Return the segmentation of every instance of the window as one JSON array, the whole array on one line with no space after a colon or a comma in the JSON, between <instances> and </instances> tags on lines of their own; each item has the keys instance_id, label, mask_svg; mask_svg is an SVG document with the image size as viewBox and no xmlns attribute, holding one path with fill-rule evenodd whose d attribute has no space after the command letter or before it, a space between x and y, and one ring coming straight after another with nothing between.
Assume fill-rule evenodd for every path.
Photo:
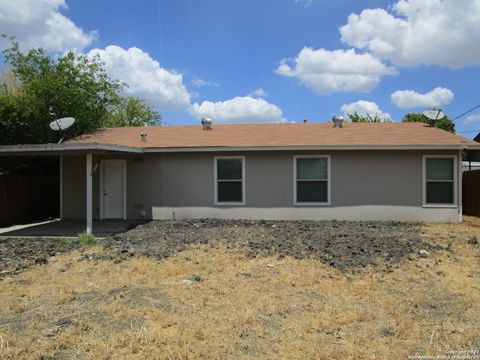
<instances>
[{"instance_id":1,"label":"window","mask_svg":"<svg viewBox=\"0 0 480 360\"><path fill-rule=\"evenodd\" d=\"M424 171L425 177L424 200L424 204L429 205L456 205L456 199L455 185L456 181L456 161L455 157L435 157L424 157Z\"/></svg>"},{"instance_id":2,"label":"window","mask_svg":"<svg viewBox=\"0 0 480 360\"><path fill-rule=\"evenodd\" d=\"M296 156L294 159L294 197L295 195L294 203L301 205L329 205L330 201L330 183L329 179L330 173L330 158L326 156Z\"/></svg>"},{"instance_id":3,"label":"window","mask_svg":"<svg viewBox=\"0 0 480 360\"><path fill-rule=\"evenodd\" d=\"M243 205L245 202L245 176L244 157L215 157L215 203L218 204Z\"/></svg>"}]
</instances>

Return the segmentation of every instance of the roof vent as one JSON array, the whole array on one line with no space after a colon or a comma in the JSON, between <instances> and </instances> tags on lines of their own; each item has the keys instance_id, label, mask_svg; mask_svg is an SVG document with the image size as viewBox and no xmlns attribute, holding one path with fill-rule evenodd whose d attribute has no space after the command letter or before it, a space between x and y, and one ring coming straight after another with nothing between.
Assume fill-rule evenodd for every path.
<instances>
[{"instance_id":1,"label":"roof vent","mask_svg":"<svg viewBox=\"0 0 480 360\"><path fill-rule=\"evenodd\" d=\"M334 128L342 128L343 126L344 119L343 116L339 116L335 115L332 118L332 120L334 124Z\"/></svg>"},{"instance_id":2,"label":"roof vent","mask_svg":"<svg viewBox=\"0 0 480 360\"><path fill-rule=\"evenodd\" d=\"M141 142L146 142L147 140L147 135L146 133L142 133L140 134Z\"/></svg>"},{"instance_id":3,"label":"roof vent","mask_svg":"<svg viewBox=\"0 0 480 360\"><path fill-rule=\"evenodd\" d=\"M203 130L211 130L212 128L212 119L205 117L206 118L202 118L201 124L203 125Z\"/></svg>"},{"instance_id":4,"label":"roof vent","mask_svg":"<svg viewBox=\"0 0 480 360\"><path fill-rule=\"evenodd\" d=\"M308 118L306 116L305 118L304 116L303 123L307 123L308 122Z\"/></svg>"}]
</instances>

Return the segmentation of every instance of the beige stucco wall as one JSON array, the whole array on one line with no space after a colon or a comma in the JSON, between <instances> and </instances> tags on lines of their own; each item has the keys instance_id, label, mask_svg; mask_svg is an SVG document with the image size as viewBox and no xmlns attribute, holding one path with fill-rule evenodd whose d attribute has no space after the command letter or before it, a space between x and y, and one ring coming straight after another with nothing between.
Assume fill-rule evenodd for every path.
<instances>
[{"instance_id":1,"label":"beige stucco wall","mask_svg":"<svg viewBox=\"0 0 480 360\"><path fill-rule=\"evenodd\" d=\"M140 211L146 211L146 218L171 218L174 211L176 218L193 217L270 218L292 218L319 219L323 218L425 220L457 221L459 216L457 208L436 209L422 208L423 182L422 156L433 153L422 151L342 151L330 152L320 151L298 152L203 153L147 154L139 156L116 156L127 159L127 217L131 219L140 218ZM293 155L307 155L312 154L331 155L331 206L293 206ZM214 155L245 155L246 175L246 206L214 206L214 159ZM83 218L85 211L85 157L64 157L64 218ZM99 198L100 178L98 169L93 175L93 203L94 217L98 219L100 205ZM98 156L93 157L94 164L102 158ZM443 152L443 154L458 154L454 152Z\"/></svg>"}]
</instances>

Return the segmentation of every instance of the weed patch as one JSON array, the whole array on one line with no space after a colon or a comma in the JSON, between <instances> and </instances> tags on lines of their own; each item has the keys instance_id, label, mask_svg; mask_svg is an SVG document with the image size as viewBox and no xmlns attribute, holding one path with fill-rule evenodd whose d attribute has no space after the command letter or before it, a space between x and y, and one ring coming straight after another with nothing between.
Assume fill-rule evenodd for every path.
<instances>
[{"instance_id":1,"label":"weed patch","mask_svg":"<svg viewBox=\"0 0 480 360\"><path fill-rule=\"evenodd\" d=\"M79 245L83 247L90 246L91 246L97 243L97 240L94 235L85 233L80 233L82 234L79 234L76 240L78 241Z\"/></svg>"}]
</instances>

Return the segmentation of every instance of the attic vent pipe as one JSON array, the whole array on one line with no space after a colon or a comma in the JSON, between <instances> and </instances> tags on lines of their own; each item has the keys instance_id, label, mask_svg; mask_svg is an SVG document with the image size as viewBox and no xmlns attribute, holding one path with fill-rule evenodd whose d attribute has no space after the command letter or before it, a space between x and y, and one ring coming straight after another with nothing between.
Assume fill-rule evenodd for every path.
<instances>
[{"instance_id":1,"label":"attic vent pipe","mask_svg":"<svg viewBox=\"0 0 480 360\"><path fill-rule=\"evenodd\" d=\"M339 116L335 115L332 118L332 120L334 124L334 128L342 128L343 126L344 119L343 116Z\"/></svg>"},{"instance_id":2,"label":"attic vent pipe","mask_svg":"<svg viewBox=\"0 0 480 360\"><path fill-rule=\"evenodd\" d=\"M141 142L146 142L147 140L147 135L146 133L142 133L140 134L141 140Z\"/></svg>"},{"instance_id":3,"label":"attic vent pipe","mask_svg":"<svg viewBox=\"0 0 480 360\"><path fill-rule=\"evenodd\" d=\"M203 130L211 130L212 124L212 119L205 117L206 118L202 118L201 124L203 125Z\"/></svg>"}]
</instances>

